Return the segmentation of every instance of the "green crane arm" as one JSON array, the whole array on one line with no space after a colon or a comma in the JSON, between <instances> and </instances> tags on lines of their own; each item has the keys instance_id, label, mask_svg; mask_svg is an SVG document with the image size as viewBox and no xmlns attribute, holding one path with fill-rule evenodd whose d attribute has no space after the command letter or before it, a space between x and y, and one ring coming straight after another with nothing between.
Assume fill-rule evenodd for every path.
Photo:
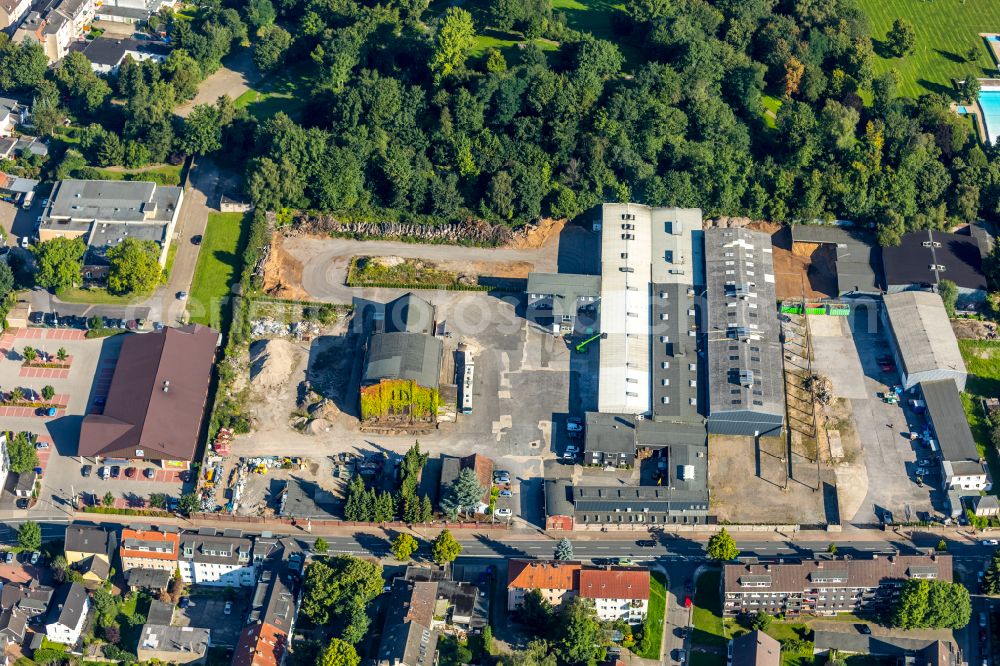
<instances>
[{"instance_id":1,"label":"green crane arm","mask_svg":"<svg viewBox=\"0 0 1000 666\"><path fill-rule=\"evenodd\" d=\"M598 339L602 339L606 338L606 333L598 333L576 345L575 350L580 353L584 352L587 346L592 342Z\"/></svg>"}]
</instances>

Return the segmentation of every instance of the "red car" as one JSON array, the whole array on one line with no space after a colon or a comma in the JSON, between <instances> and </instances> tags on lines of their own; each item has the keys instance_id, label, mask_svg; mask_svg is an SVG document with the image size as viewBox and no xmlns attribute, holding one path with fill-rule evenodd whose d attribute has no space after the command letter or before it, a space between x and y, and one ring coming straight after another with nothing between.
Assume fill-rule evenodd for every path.
<instances>
[{"instance_id":1,"label":"red car","mask_svg":"<svg viewBox=\"0 0 1000 666\"><path fill-rule=\"evenodd\" d=\"M685 595L684 602L684 607L689 609L692 605L692 600L690 596L689 595Z\"/></svg>"},{"instance_id":2,"label":"red car","mask_svg":"<svg viewBox=\"0 0 1000 666\"><path fill-rule=\"evenodd\" d=\"M137 471L135 467L128 467L125 471L125 475L127 478L131 478L135 477Z\"/></svg>"}]
</instances>

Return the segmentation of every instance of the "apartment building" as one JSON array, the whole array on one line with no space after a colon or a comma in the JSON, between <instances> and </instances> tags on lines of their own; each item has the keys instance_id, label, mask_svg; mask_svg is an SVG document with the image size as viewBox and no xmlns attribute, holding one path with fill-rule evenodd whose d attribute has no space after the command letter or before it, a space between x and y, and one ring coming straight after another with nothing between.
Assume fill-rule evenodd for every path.
<instances>
[{"instance_id":1,"label":"apartment building","mask_svg":"<svg viewBox=\"0 0 1000 666\"><path fill-rule=\"evenodd\" d=\"M648 570L635 568L587 567L580 570L578 577L578 588L580 596L593 601L598 616L601 620L611 622L623 620L631 624L638 624L644 621L648 613L650 590L650 574Z\"/></svg>"},{"instance_id":2,"label":"apartment building","mask_svg":"<svg viewBox=\"0 0 1000 666\"><path fill-rule=\"evenodd\" d=\"M581 596L592 601L599 617L607 621L625 620L630 623L641 623L647 615L650 589L650 575L648 570L632 567L628 568L585 566L578 562L534 560L510 560L508 564L508 610L513 611L520 608L527 593L533 590L539 590L546 601L556 607L574 596Z\"/></svg>"},{"instance_id":3,"label":"apartment building","mask_svg":"<svg viewBox=\"0 0 1000 666\"><path fill-rule=\"evenodd\" d=\"M920 579L952 581L952 561L949 555L935 554L931 555L907 555L875 556L871 559L840 559L824 557L806 561L749 564L731 563L723 565L723 610L726 617L762 611L769 614L797 615L802 614L831 615L888 606L898 595L900 589L907 580Z\"/></svg>"},{"instance_id":4,"label":"apartment building","mask_svg":"<svg viewBox=\"0 0 1000 666\"><path fill-rule=\"evenodd\" d=\"M127 572L137 569L142 569L154 571L167 571L172 574L177 568L180 547L180 537L178 533L137 527L123 529L121 535L121 545L119 551L123 572Z\"/></svg>"},{"instance_id":5,"label":"apartment building","mask_svg":"<svg viewBox=\"0 0 1000 666\"><path fill-rule=\"evenodd\" d=\"M582 566L579 562L548 561L542 560L510 560L508 564L508 596L507 609L512 611L520 608L527 593L533 590L539 590L545 600L555 607L576 594L576 577Z\"/></svg>"},{"instance_id":6,"label":"apartment building","mask_svg":"<svg viewBox=\"0 0 1000 666\"><path fill-rule=\"evenodd\" d=\"M30 0L2 0L0 3L0 29L6 29L17 25L28 12L31 6Z\"/></svg>"},{"instance_id":7,"label":"apartment building","mask_svg":"<svg viewBox=\"0 0 1000 666\"><path fill-rule=\"evenodd\" d=\"M59 62L69 51L70 45L88 29L95 16L96 6L95 0L47 0L35 6L14 33L12 40L19 43L29 40L35 41L42 46L50 63Z\"/></svg>"},{"instance_id":8,"label":"apartment building","mask_svg":"<svg viewBox=\"0 0 1000 666\"><path fill-rule=\"evenodd\" d=\"M238 530L227 530L221 535L211 528L201 530L196 534L186 534L181 537L178 567L183 582L190 584L230 587L253 586L256 580L256 569L251 558L253 543L249 538L244 538Z\"/></svg>"}]
</instances>

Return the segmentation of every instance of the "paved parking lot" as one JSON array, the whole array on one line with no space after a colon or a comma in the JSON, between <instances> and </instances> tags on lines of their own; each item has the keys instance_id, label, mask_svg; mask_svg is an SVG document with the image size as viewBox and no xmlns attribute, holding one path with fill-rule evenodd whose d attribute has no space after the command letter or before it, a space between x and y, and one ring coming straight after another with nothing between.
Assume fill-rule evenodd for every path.
<instances>
[{"instance_id":1,"label":"paved parking lot","mask_svg":"<svg viewBox=\"0 0 1000 666\"><path fill-rule=\"evenodd\" d=\"M21 410L15 415L4 415L4 427L16 431L31 431L51 447L39 451L44 471L41 496L31 510L35 518L67 516L73 495L87 495L100 498L110 491L127 504L134 505L156 492L178 497L182 488L177 472L157 469L154 479L145 478L139 465L135 477L104 480L99 479L97 461L76 457L82 415L101 410L95 403L98 398L106 396L123 336L89 340L83 338L81 330L31 328L20 331L7 331L0 340L0 345L6 350L0 360L0 387L20 386L40 392L44 384L51 384L56 391L56 402L66 406L53 417L37 416L31 408L6 408L2 411ZM73 359L66 377L26 378L20 376L22 358L19 351L28 344L53 355L63 346ZM0 500L0 512L14 511L14 498L6 495ZM85 478L80 471L87 464L92 466L92 474Z\"/></svg>"},{"instance_id":2,"label":"paved parking lot","mask_svg":"<svg viewBox=\"0 0 1000 666\"><path fill-rule=\"evenodd\" d=\"M179 608L175 611L174 620L180 626L190 626L198 628L206 628L210 630L212 644L227 647L234 647L237 643L249 606L246 597L241 592L232 601L233 607L229 616L224 613L226 600L221 589L217 595L208 596L193 594L189 597L190 603L186 609Z\"/></svg>"}]
</instances>

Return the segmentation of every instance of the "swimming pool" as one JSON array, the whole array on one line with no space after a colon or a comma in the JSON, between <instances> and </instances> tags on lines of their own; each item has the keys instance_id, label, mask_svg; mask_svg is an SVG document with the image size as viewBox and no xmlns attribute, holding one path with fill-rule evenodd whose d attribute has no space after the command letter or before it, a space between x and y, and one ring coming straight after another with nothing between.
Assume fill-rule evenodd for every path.
<instances>
[{"instance_id":1,"label":"swimming pool","mask_svg":"<svg viewBox=\"0 0 1000 666\"><path fill-rule=\"evenodd\" d=\"M985 87L980 91L979 102L983 112L983 119L989 144L994 145L1000 136L1000 87Z\"/></svg>"}]
</instances>

